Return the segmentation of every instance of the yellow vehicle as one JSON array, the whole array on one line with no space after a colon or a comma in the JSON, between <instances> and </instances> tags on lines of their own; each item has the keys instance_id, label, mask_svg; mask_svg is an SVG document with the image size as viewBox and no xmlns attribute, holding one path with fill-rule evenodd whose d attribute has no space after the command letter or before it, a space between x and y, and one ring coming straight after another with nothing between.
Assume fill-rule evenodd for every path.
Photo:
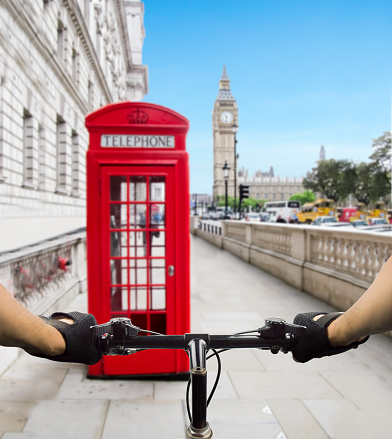
<instances>
[{"instance_id":1,"label":"yellow vehicle","mask_svg":"<svg viewBox=\"0 0 392 439\"><path fill-rule=\"evenodd\" d=\"M297 215L299 223L305 223L310 224L316 218L320 216L335 216L336 212L336 208L334 200L322 198L317 200L313 203L305 203L302 207L301 211Z\"/></svg>"},{"instance_id":2,"label":"yellow vehicle","mask_svg":"<svg viewBox=\"0 0 392 439\"><path fill-rule=\"evenodd\" d=\"M383 201L376 202L375 207L375 208L368 211L367 214L367 219L376 218L381 218L388 219L387 214L387 212L385 204Z\"/></svg>"}]
</instances>

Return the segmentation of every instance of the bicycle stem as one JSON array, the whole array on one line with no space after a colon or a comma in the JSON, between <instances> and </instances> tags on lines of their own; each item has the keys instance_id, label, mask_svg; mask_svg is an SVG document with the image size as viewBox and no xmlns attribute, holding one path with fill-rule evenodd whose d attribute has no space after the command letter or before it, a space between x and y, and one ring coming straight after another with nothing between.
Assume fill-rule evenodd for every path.
<instances>
[{"instance_id":1,"label":"bicycle stem","mask_svg":"<svg viewBox=\"0 0 392 439\"><path fill-rule=\"evenodd\" d=\"M188 343L188 349L190 361L191 382L192 392L192 416L191 423L188 428L186 434L186 439L210 439L212 436L212 431L206 419L207 411L207 379L206 358L207 344L203 339L195 338Z\"/></svg>"}]
</instances>

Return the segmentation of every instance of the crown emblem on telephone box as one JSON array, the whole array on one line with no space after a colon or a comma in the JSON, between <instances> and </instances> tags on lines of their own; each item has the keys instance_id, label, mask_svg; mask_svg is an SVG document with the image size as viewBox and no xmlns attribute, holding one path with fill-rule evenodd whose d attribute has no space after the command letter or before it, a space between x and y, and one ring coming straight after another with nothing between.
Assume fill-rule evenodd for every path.
<instances>
[{"instance_id":1,"label":"crown emblem on telephone box","mask_svg":"<svg viewBox=\"0 0 392 439\"><path fill-rule=\"evenodd\" d=\"M148 114L144 112L139 110L139 108L136 109L136 110L132 112L127 115L128 122L131 124L145 124L147 123L149 118Z\"/></svg>"}]
</instances>

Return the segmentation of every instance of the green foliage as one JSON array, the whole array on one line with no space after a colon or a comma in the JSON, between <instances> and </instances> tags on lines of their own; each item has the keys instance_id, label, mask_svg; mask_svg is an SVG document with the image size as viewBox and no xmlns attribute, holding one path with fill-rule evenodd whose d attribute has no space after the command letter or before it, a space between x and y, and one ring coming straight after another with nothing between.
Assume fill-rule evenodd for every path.
<instances>
[{"instance_id":1,"label":"green foliage","mask_svg":"<svg viewBox=\"0 0 392 439\"><path fill-rule=\"evenodd\" d=\"M391 168L391 132L386 131L383 135L376 139L372 139L372 144L373 152L371 156L369 157L371 161L377 163L384 170L390 172Z\"/></svg>"},{"instance_id":2,"label":"green foliage","mask_svg":"<svg viewBox=\"0 0 392 439\"><path fill-rule=\"evenodd\" d=\"M301 193L293 194L289 199L289 200L296 201L300 201L302 205L306 203L312 202L316 201L316 197L312 191L305 191Z\"/></svg>"},{"instance_id":3,"label":"green foliage","mask_svg":"<svg viewBox=\"0 0 392 439\"><path fill-rule=\"evenodd\" d=\"M348 197L350 190L350 186L347 179L349 170L352 166L351 162L347 160L337 160L331 159L329 160L324 160L317 162L318 166L307 173L303 181L303 185L308 191L311 190L314 192L320 192L324 194L326 198L333 199L336 203L339 199Z\"/></svg>"},{"instance_id":4,"label":"green foliage","mask_svg":"<svg viewBox=\"0 0 392 439\"><path fill-rule=\"evenodd\" d=\"M249 198L242 200L241 206L241 210L249 210L249 206L250 207L254 210L258 211L262 205L267 201L265 200L259 200L252 198ZM225 197L223 196L218 196L217 199L217 205L220 206L224 207L225 205ZM228 196L228 207L230 207L234 212L234 197L230 196ZM239 209L239 197L237 197L237 209Z\"/></svg>"},{"instance_id":5,"label":"green foliage","mask_svg":"<svg viewBox=\"0 0 392 439\"><path fill-rule=\"evenodd\" d=\"M362 202L367 206L372 202L376 201L380 198L384 197L390 193L390 179L387 171L383 169L381 165L375 162L367 163L362 163L353 166L352 181L352 192L358 201Z\"/></svg>"},{"instance_id":6,"label":"green foliage","mask_svg":"<svg viewBox=\"0 0 392 439\"><path fill-rule=\"evenodd\" d=\"M390 173L383 164L377 161L356 164L347 160L336 160L332 159L328 160L319 161L317 166L307 173L303 181L304 187L315 192L321 192L326 197L332 199L336 202L340 199L347 198L348 194L353 194L359 202L363 203L367 206L390 193L391 188ZM381 155L381 148L379 152Z\"/></svg>"}]
</instances>

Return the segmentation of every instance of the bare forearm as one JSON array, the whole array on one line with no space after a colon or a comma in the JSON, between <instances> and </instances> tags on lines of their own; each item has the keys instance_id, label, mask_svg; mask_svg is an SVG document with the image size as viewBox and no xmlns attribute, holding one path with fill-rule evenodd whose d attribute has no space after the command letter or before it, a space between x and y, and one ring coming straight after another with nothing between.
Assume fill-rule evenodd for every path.
<instances>
[{"instance_id":1,"label":"bare forearm","mask_svg":"<svg viewBox=\"0 0 392 439\"><path fill-rule=\"evenodd\" d=\"M354 305L348 309L346 313L332 323L328 328L328 337L332 345L346 345L365 336L392 330L392 258L389 258L380 271L373 283L368 289Z\"/></svg>"},{"instance_id":2,"label":"bare forearm","mask_svg":"<svg viewBox=\"0 0 392 439\"><path fill-rule=\"evenodd\" d=\"M46 324L37 316L28 311L24 306L11 296L9 292L0 284L0 345L20 347L29 352L50 355L57 355L62 353L65 348L65 343L60 333L54 328Z\"/></svg>"}]
</instances>

